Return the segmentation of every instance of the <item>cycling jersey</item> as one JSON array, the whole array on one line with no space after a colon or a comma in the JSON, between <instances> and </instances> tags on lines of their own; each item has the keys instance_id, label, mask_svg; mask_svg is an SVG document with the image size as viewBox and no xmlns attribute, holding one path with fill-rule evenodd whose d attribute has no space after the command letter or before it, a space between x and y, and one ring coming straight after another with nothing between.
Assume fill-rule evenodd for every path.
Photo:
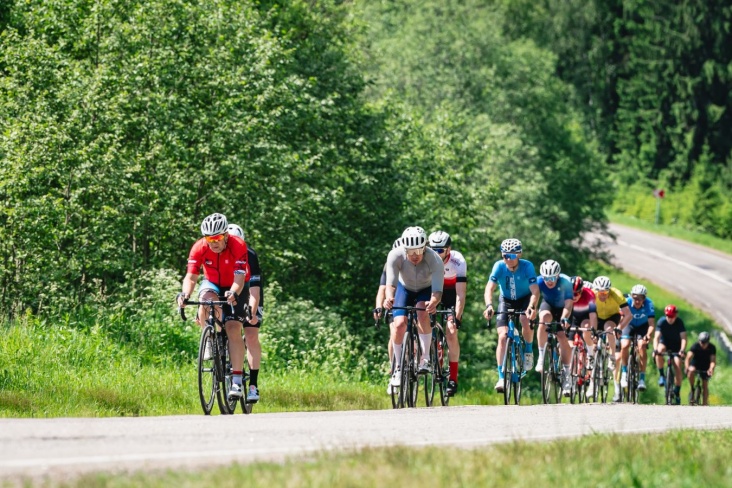
<instances>
[{"instance_id":1,"label":"cycling jersey","mask_svg":"<svg viewBox=\"0 0 732 488\"><path fill-rule=\"evenodd\" d=\"M235 275L244 274L246 283L250 278L250 273L248 261L248 248L243 239L229 234L225 249L221 253L212 252L204 237L195 242L189 254L187 272L196 275L200 274L201 266L204 271L204 279L221 288L230 288L233 284Z\"/></svg>"},{"instance_id":2,"label":"cycling jersey","mask_svg":"<svg viewBox=\"0 0 732 488\"><path fill-rule=\"evenodd\" d=\"M609 291L608 295L603 302L598 293L595 294L596 300L596 309L598 318L605 320L614 315L619 313L621 308L628 306L626 299L620 291L616 288L612 287Z\"/></svg>"},{"instance_id":3,"label":"cycling jersey","mask_svg":"<svg viewBox=\"0 0 732 488\"><path fill-rule=\"evenodd\" d=\"M690 352L694 354L690 361L699 371L706 371L709 369L711 362L711 356L716 354L716 347L711 343L709 343L705 350L698 341L691 347Z\"/></svg>"},{"instance_id":4,"label":"cycling jersey","mask_svg":"<svg viewBox=\"0 0 732 488\"><path fill-rule=\"evenodd\" d=\"M574 301L572 313L576 316L583 316L597 311L595 294L590 288L584 287L579 298L575 301Z\"/></svg>"},{"instance_id":5,"label":"cycling jersey","mask_svg":"<svg viewBox=\"0 0 732 488\"><path fill-rule=\"evenodd\" d=\"M425 248L422 260L415 266L407 257L406 248L399 247L392 250L388 255L386 265L387 276L385 284L395 287L400 283L409 291L416 292L431 287L432 293L441 293L443 290L444 274L444 265L442 260L436 252L429 248Z\"/></svg>"},{"instance_id":6,"label":"cycling jersey","mask_svg":"<svg viewBox=\"0 0 732 488\"><path fill-rule=\"evenodd\" d=\"M518 300L531 294L530 285L536 284L537 280L534 266L529 260L519 259L519 263L515 272L510 271L503 260L499 260L494 265L489 280L499 285L500 291L500 295L511 300Z\"/></svg>"},{"instance_id":7,"label":"cycling jersey","mask_svg":"<svg viewBox=\"0 0 732 488\"><path fill-rule=\"evenodd\" d=\"M645 297L643 304L640 308L635 308L633 305L633 301L632 297L628 297L626 303L628 304L632 318L629 325L633 327L639 327L647 324L650 318L655 318L655 310L654 305L651 299Z\"/></svg>"},{"instance_id":8,"label":"cycling jersey","mask_svg":"<svg viewBox=\"0 0 732 488\"><path fill-rule=\"evenodd\" d=\"M566 300L571 300L573 297L573 286L569 277L564 274L560 274L560 277L553 288L549 288L546 283L543 276L538 277L537 283L542 294L544 301L554 308L563 308Z\"/></svg>"},{"instance_id":9,"label":"cycling jersey","mask_svg":"<svg viewBox=\"0 0 732 488\"><path fill-rule=\"evenodd\" d=\"M667 349L673 352L678 352L681 347L681 334L686 332L685 326L683 321L679 316L675 319L673 325L664 315L656 322L655 331L660 333L659 341L667 347Z\"/></svg>"},{"instance_id":10,"label":"cycling jersey","mask_svg":"<svg viewBox=\"0 0 732 488\"><path fill-rule=\"evenodd\" d=\"M467 282L467 267L466 260L460 252L456 251L450 251L448 260L444 264L444 289L448 289L455 288L456 283L461 282Z\"/></svg>"}]
</instances>

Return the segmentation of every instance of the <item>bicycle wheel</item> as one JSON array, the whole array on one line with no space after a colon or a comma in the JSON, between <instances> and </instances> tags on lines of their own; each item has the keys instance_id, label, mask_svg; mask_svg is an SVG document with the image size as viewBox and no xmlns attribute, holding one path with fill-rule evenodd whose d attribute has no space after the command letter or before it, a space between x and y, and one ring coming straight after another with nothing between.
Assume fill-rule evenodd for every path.
<instances>
[{"instance_id":1,"label":"bicycle wheel","mask_svg":"<svg viewBox=\"0 0 732 488\"><path fill-rule=\"evenodd\" d=\"M200 402L205 415L210 415L213 407L217 387L214 362L212 358L206 359L206 349L208 349L208 354L211 355L213 350L213 328L207 325L202 331L200 340L197 366L198 364L198 385Z\"/></svg>"},{"instance_id":2,"label":"bicycle wheel","mask_svg":"<svg viewBox=\"0 0 732 488\"><path fill-rule=\"evenodd\" d=\"M698 405L696 406L702 405L702 388L701 379L697 378L695 382L694 390L693 391L692 395L693 405Z\"/></svg>"},{"instance_id":3,"label":"bicycle wheel","mask_svg":"<svg viewBox=\"0 0 732 488\"><path fill-rule=\"evenodd\" d=\"M666 405L675 405L674 399L673 387L674 385L673 366L667 364L665 379L665 397Z\"/></svg>"},{"instance_id":4,"label":"bicycle wheel","mask_svg":"<svg viewBox=\"0 0 732 488\"><path fill-rule=\"evenodd\" d=\"M590 374L587 369L587 356L586 349L582 348L579 353L579 365L578 388L578 403L585 403L589 401L587 397L587 391L589 379Z\"/></svg>"},{"instance_id":5,"label":"bicycle wheel","mask_svg":"<svg viewBox=\"0 0 732 488\"><path fill-rule=\"evenodd\" d=\"M432 406L437 385L438 366L437 363L438 360L437 355L437 348L434 336L429 351L429 360L432 366L432 372L424 375L424 389L425 403L427 407Z\"/></svg>"},{"instance_id":6,"label":"bicycle wheel","mask_svg":"<svg viewBox=\"0 0 732 488\"><path fill-rule=\"evenodd\" d=\"M438 367L439 375L437 378L439 387L441 404L443 406L448 406L449 404L450 398L447 393L447 384L450 378L449 357L449 347L445 335L440 331L437 335L439 348L437 352L438 360Z\"/></svg>"},{"instance_id":7,"label":"bicycle wheel","mask_svg":"<svg viewBox=\"0 0 732 488\"><path fill-rule=\"evenodd\" d=\"M522 390L522 379L525 374L524 371L523 355L525 350L526 345L523 338L519 338L519 340L514 343L515 351L514 357L517 358L515 364L515 372L512 376L513 388L514 405L520 405L520 402Z\"/></svg>"},{"instance_id":8,"label":"bicycle wheel","mask_svg":"<svg viewBox=\"0 0 732 488\"><path fill-rule=\"evenodd\" d=\"M595 365L595 382L594 401L597 402L598 400L603 403L607 403L609 384L609 377L610 377L608 365L609 361L608 352L603 345L598 352L599 356L596 360Z\"/></svg>"},{"instance_id":9,"label":"bicycle wheel","mask_svg":"<svg viewBox=\"0 0 732 488\"><path fill-rule=\"evenodd\" d=\"M217 346L215 354L216 372L217 379L219 386L217 390L217 398L220 414L233 414L238 399L231 400L227 397L231 387L232 375L231 364L229 355L227 338L224 331L220 331L217 335Z\"/></svg>"},{"instance_id":10,"label":"bicycle wheel","mask_svg":"<svg viewBox=\"0 0 732 488\"><path fill-rule=\"evenodd\" d=\"M544 404L556 403L556 397L555 399L556 389L552 378L553 370L553 360L555 352L550 342L546 343L544 357L542 363L541 383L542 389L542 397Z\"/></svg>"},{"instance_id":11,"label":"bicycle wheel","mask_svg":"<svg viewBox=\"0 0 732 488\"><path fill-rule=\"evenodd\" d=\"M600 389L602 382L602 365L604 353L603 349L599 347L595 353L594 364L591 374L592 378L592 389L588 393L587 402L591 398L594 403L598 403L598 397L601 397Z\"/></svg>"},{"instance_id":12,"label":"bicycle wheel","mask_svg":"<svg viewBox=\"0 0 732 488\"><path fill-rule=\"evenodd\" d=\"M413 350L411 347L412 340L411 339L411 333L407 332L404 337L402 352L401 374L400 381L400 386L398 390L399 399L398 400L398 408L406 408L409 403L409 397L408 393L409 388L410 374L409 369L412 362Z\"/></svg>"},{"instance_id":13,"label":"bicycle wheel","mask_svg":"<svg viewBox=\"0 0 732 488\"><path fill-rule=\"evenodd\" d=\"M421 359L419 338L418 334L414 333L411 336L411 345L412 357L410 361L409 376L409 391L408 389L409 400L408 405L412 408L416 408L417 404L419 386L418 367Z\"/></svg>"},{"instance_id":14,"label":"bicycle wheel","mask_svg":"<svg viewBox=\"0 0 732 488\"><path fill-rule=\"evenodd\" d=\"M400 387L390 386L391 395L390 393L393 409L401 408L400 403ZM397 366L396 360L392 356L392 365L390 373L390 380L396 370ZM400 358L400 362L404 360L404 348L402 348L402 353ZM401 381L401 375L400 378Z\"/></svg>"},{"instance_id":15,"label":"bicycle wheel","mask_svg":"<svg viewBox=\"0 0 732 488\"><path fill-rule=\"evenodd\" d=\"M513 341L510 337L506 339L506 345L503 363L504 383L504 389L503 393L504 397L504 404L509 406L511 397L512 382L511 378L514 371L513 365L515 361L513 347Z\"/></svg>"},{"instance_id":16,"label":"bicycle wheel","mask_svg":"<svg viewBox=\"0 0 732 488\"><path fill-rule=\"evenodd\" d=\"M577 347L573 347L572 350L570 364L570 403L574 405L577 401L579 394L579 378L580 372L579 357L579 353Z\"/></svg>"},{"instance_id":17,"label":"bicycle wheel","mask_svg":"<svg viewBox=\"0 0 732 488\"><path fill-rule=\"evenodd\" d=\"M628 373L628 393L629 401L633 403L637 403L638 397L638 392L637 388L638 380L638 365L637 360L634 353L629 362Z\"/></svg>"}]
</instances>

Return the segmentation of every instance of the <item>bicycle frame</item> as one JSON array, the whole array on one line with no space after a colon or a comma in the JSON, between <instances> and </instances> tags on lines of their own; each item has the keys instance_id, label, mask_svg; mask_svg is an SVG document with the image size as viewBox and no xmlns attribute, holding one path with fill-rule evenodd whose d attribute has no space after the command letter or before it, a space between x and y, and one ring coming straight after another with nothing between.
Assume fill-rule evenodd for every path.
<instances>
[{"instance_id":1,"label":"bicycle frame","mask_svg":"<svg viewBox=\"0 0 732 488\"><path fill-rule=\"evenodd\" d=\"M434 381L438 383L440 394L440 398L442 406L448 406L450 397L447 394L447 384L450 378L449 355L449 349L444 328L441 321L436 320L440 315L444 321L447 317L455 315L454 307L451 307L446 310L440 310L431 316L431 323L433 327L433 338L431 352L434 371Z\"/></svg>"},{"instance_id":2,"label":"bicycle frame","mask_svg":"<svg viewBox=\"0 0 732 488\"><path fill-rule=\"evenodd\" d=\"M571 384L570 403L575 403L575 399L580 403L587 401L586 390L590 377L587 367L587 347L582 332L593 331L593 329L571 326L567 333L572 335L572 349L570 365L570 372L572 380Z\"/></svg>"},{"instance_id":3,"label":"bicycle frame","mask_svg":"<svg viewBox=\"0 0 732 488\"><path fill-rule=\"evenodd\" d=\"M630 348L628 360L627 379L628 377L628 386L625 392L624 398L626 402L638 403L639 399L638 380L639 382L639 367L640 361L637 343L644 336L641 334L634 334L631 338Z\"/></svg>"},{"instance_id":4,"label":"bicycle frame","mask_svg":"<svg viewBox=\"0 0 732 488\"><path fill-rule=\"evenodd\" d=\"M608 342L606 337L608 333L615 333L612 331L603 331L593 330L593 337L597 340L594 346L595 358L592 375L594 385L592 395L594 403L598 401L598 396L603 404L607 401L610 377L608 366L610 354L614 354L614 351L610 351Z\"/></svg>"},{"instance_id":5,"label":"bicycle frame","mask_svg":"<svg viewBox=\"0 0 732 488\"><path fill-rule=\"evenodd\" d=\"M562 326L560 322L553 321L551 322L540 322L538 326L544 326L547 333L547 341L545 345L541 376L542 390L542 397L545 404L554 403L561 403L561 390L562 386L561 382L562 366L558 340L556 334Z\"/></svg>"},{"instance_id":6,"label":"bicycle frame","mask_svg":"<svg viewBox=\"0 0 732 488\"><path fill-rule=\"evenodd\" d=\"M664 398L665 398L666 405L675 405L675 399L676 395L674 394L675 378L675 358L681 356L676 352L669 352L667 351L659 354L666 357Z\"/></svg>"},{"instance_id":7,"label":"bicycle frame","mask_svg":"<svg viewBox=\"0 0 732 488\"><path fill-rule=\"evenodd\" d=\"M508 327L504 357L502 361L504 377L504 404L509 406L511 399L511 394L513 391L513 396L514 404L519 405L521 394L521 381L526 374L523 368L523 355L525 348L525 342L522 335L516 329L516 321L520 323L519 316L526 313L515 309L508 309L504 312L508 315Z\"/></svg>"},{"instance_id":8,"label":"bicycle frame","mask_svg":"<svg viewBox=\"0 0 732 488\"><path fill-rule=\"evenodd\" d=\"M408 306L406 307L392 307L391 311L398 310L403 310L407 311L407 329L404 337L401 361L401 378L400 387L396 388L392 386L392 403L395 408L403 408L406 406L412 408L416 407L419 386L417 370L422 357L421 347L419 341L419 337L415 330L418 318L416 312L427 310L424 308Z\"/></svg>"}]
</instances>

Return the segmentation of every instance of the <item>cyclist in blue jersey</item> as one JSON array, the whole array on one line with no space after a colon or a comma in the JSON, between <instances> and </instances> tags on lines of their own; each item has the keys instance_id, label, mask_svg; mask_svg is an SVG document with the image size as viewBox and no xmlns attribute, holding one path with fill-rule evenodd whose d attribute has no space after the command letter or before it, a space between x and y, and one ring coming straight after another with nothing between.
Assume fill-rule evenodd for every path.
<instances>
[{"instance_id":1,"label":"cyclist in blue jersey","mask_svg":"<svg viewBox=\"0 0 732 488\"><path fill-rule=\"evenodd\" d=\"M622 330L621 341L621 387L627 388L628 384L627 377L627 369L631 340L634 335L642 336L637 345L640 363L640 373L637 389L642 392L646 389L645 378L647 363L647 349L655 328L655 312L654 305L651 299L647 298L647 288L641 284L636 284L632 289L627 301L631 318L629 324Z\"/></svg>"},{"instance_id":2,"label":"cyclist in blue jersey","mask_svg":"<svg viewBox=\"0 0 732 488\"><path fill-rule=\"evenodd\" d=\"M539 309L539 316L540 322L560 321L566 329L569 325L569 320L573 306L573 283L567 275L562 274L560 264L553 260L546 260L540 267L540 275L537 282L538 287L542 294L543 300ZM570 375L571 349L565 330L559 330L556 334L559 344L561 359L563 365L562 374L562 392L563 396L569 396L571 391ZM548 335L545 327L539 326L537 333L537 339L539 350L539 355L536 368L537 373L542 371L545 349Z\"/></svg>"},{"instance_id":3,"label":"cyclist in blue jersey","mask_svg":"<svg viewBox=\"0 0 732 488\"><path fill-rule=\"evenodd\" d=\"M526 348L524 354L524 371L529 370L533 365L533 331L529 322L536 317L537 307L540 296L534 264L527 260L521 259L522 251L522 244L518 239L510 238L503 241L500 247L502 259L495 263L486 286L484 296L486 307L483 314L486 320L490 320L494 312L492 303L494 290L500 288L499 301L497 313L497 330L499 335L496 356L499 378L495 386L496 392L503 392L504 377L501 364L505 349L508 327L507 309L525 310L526 314L520 317L523 335L526 342Z\"/></svg>"}]
</instances>

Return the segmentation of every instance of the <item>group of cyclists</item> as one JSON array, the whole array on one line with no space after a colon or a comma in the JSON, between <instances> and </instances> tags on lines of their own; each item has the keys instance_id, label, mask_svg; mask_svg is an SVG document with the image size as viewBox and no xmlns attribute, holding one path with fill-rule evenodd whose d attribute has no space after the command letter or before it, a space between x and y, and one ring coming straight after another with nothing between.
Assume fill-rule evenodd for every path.
<instances>
[{"instance_id":1,"label":"group of cyclists","mask_svg":"<svg viewBox=\"0 0 732 488\"><path fill-rule=\"evenodd\" d=\"M496 357L499 380L494 389L501 393L504 387L502 366L507 334L507 310L523 310L520 328L526 344L522 360L525 372L533 368L533 323L538 316L540 323L558 322L563 326L556 332L563 367L562 394L568 397L570 389L569 368L571 349L567 333L572 324L584 329L583 338L588 345L594 344L593 330L606 331L611 353L609 367L614 370L615 401L620 400L620 389L628 386L627 370L631 340L637 340L640 363L638 390L646 389L647 348L653 337L653 351L660 374L659 385L665 385L663 353L675 352L674 388L678 404L681 384L681 360L684 359L689 382L693 386L697 373L702 378L704 405L708 400L708 382L716 366L716 350L705 331L687 352L687 331L675 305L666 305L663 317L656 323L654 305L642 283L633 286L627 299L606 276L599 276L588 284L580 277L563 274L559 263L550 259L541 264L538 277L532 262L522 258L523 247L519 239L509 238L500 244L501 259L495 262L485 288L483 317L489 321L495 314L498 334ZM449 376L446 392L449 397L457 393L460 350L458 336L466 301L467 265L463 255L452 248L452 237L441 229L427 236L424 228L413 226L405 229L388 254L376 299L374 318L379 319L384 311L393 309L388 350L392 368L387 391L400 386L402 349L407 325L406 306L418 307L417 326L422 359L417 371L423 374L431 372L429 357L432 339L430 316L441 306L452 311L446 317L446 338L448 345ZM201 224L202 237L194 243L189 253L187 269L177 301L179 307L184 308L196 286L202 269L204 276L198 290L199 301L227 301L231 306L216 310L227 334L232 368L229 398L245 398L250 404L259 401L258 376L261 358L259 331L262 319L263 289L262 275L257 254L247 245L243 230L219 212L206 217ZM537 330L538 360L535 370L541 373L548 332L540 326ZM242 377L245 355L249 366L249 391L242 392ZM207 306L200 306L196 320L201 326L208 315ZM592 368L594 348L588 347L588 368ZM496 289L498 293L497 308L492 304ZM615 332L620 331L618 345Z\"/></svg>"},{"instance_id":2,"label":"group of cyclists","mask_svg":"<svg viewBox=\"0 0 732 488\"><path fill-rule=\"evenodd\" d=\"M674 304L666 305L663 317L656 323L655 306L643 284L635 284L627 297L605 276L598 276L591 282L585 282L582 277L563 274L559 263L550 259L541 264L538 277L531 261L522 258L523 247L520 239L508 238L500 244L501 259L495 262L485 288L483 317L489 322L495 316L498 335L496 358L498 374L495 390L502 393L505 383L502 368L508 329L508 310L521 310L520 329L526 345L523 354L523 370L528 371L534 367L533 340L535 319L544 324L561 323L556 333L562 367L562 396L569 396L571 388L570 364L571 346L567 336L572 326L578 327L587 346L587 369L594 368L595 331L605 331L610 352L608 368L613 370L614 402L621 401L621 388L628 388L628 366L632 340L636 342L639 361L638 391L645 390L649 344L653 343L653 354L660 373L659 386L665 386L663 353L674 352L674 399L679 405L682 375L681 360L685 361L687 376L692 388L697 374L702 377L704 405L708 403L708 382L716 366L716 350L707 332L701 332L698 341L687 351L687 332ZM406 229L388 254L374 308L374 318L379 320L384 310L394 309L388 349L392 367L387 391L400 386L401 350L406 327L406 313L402 308L410 306L421 308L416 317L423 358L417 372L424 374L431 372L429 361L432 333L429 316L441 305L444 309L455 308L447 321L449 347L450 375L447 392L451 396L457 392L459 345L457 335L465 305L467 270L464 257L452 248L452 240L446 232L439 230L428 236L423 228L414 226ZM537 329L538 359L535 370L541 374L548 333L543 326ZM492 302L498 289L497 308Z\"/></svg>"}]
</instances>

